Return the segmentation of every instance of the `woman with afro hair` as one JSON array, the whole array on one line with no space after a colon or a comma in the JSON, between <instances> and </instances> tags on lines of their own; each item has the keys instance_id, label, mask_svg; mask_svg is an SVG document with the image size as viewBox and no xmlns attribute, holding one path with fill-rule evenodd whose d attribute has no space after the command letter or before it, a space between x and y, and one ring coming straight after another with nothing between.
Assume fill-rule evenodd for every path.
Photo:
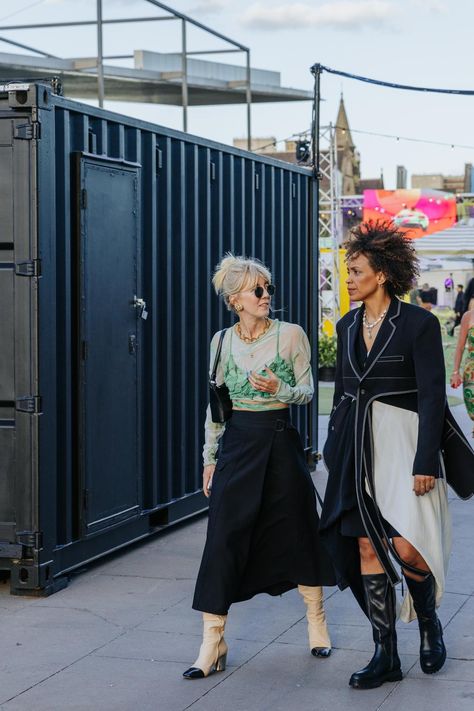
<instances>
[{"instance_id":1,"label":"woman with afro hair","mask_svg":"<svg viewBox=\"0 0 474 711\"><path fill-rule=\"evenodd\" d=\"M421 641L419 662L424 673L435 673L443 666L446 656L441 624L435 611L443 595L451 542L451 526L446 483L453 485L441 454L447 429L470 463L461 495L469 496L474 490L474 453L447 408L443 351L439 322L431 312L400 300L410 289L419 269L413 243L390 222L367 222L355 229L347 243L348 289L352 301L362 302L361 307L346 314L337 324L338 346L334 402L323 456L329 473L320 529L330 551L341 589L349 585L372 625L375 653L368 665L350 677L352 688L367 689L402 678L395 626L395 586L400 580L394 561L400 564L408 590L399 615L405 622L418 618Z\"/></svg>"}]
</instances>

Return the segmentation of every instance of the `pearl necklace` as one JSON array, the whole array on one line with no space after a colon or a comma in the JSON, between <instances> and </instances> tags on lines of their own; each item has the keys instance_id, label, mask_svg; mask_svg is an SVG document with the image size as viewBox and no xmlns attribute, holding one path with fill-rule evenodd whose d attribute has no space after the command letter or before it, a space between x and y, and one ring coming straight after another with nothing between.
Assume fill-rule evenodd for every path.
<instances>
[{"instance_id":1,"label":"pearl necklace","mask_svg":"<svg viewBox=\"0 0 474 711\"><path fill-rule=\"evenodd\" d=\"M370 323L367 318L365 310L363 316L363 323L367 330L369 339L372 340L372 332L375 327L382 321L387 312L386 308L382 313L374 322Z\"/></svg>"},{"instance_id":2,"label":"pearl necklace","mask_svg":"<svg viewBox=\"0 0 474 711\"><path fill-rule=\"evenodd\" d=\"M256 341L262 337L269 329L271 325L271 320L267 317L265 317L265 326L261 333L254 337L245 336L242 332L240 322L236 324L236 328L239 338L245 342L250 344Z\"/></svg>"}]
</instances>

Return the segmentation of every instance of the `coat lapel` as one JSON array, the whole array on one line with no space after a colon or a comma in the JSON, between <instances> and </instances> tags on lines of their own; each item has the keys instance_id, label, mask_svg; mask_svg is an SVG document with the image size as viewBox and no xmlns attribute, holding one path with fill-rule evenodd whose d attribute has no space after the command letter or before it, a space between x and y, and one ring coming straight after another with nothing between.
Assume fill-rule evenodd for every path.
<instances>
[{"instance_id":1,"label":"coat lapel","mask_svg":"<svg viewBox=\"0 0 474 711\"><path fill-rule=\"evenodd\" d=\"M397 326L396 321L400 314L401 308L401 302L398 298L394 297L391 302L387 313L376 336L369 354L368 354L364 370L361 379L365 378L371 370L388 345L394 334Z\"/></svg>"},{"instance_id":2,"label":"coat lapel","mask_svg":"<svg viewBox=\"0 0 474 711\"><path fill-rule=\"evenodd\" d=\"M356 343L362 318L363 306L361 306L355 311L354 318L348 329L348 356L351 367L354 373L359 380L361 379L362 375L356 355Z\"/></svg>"}]
</instances>

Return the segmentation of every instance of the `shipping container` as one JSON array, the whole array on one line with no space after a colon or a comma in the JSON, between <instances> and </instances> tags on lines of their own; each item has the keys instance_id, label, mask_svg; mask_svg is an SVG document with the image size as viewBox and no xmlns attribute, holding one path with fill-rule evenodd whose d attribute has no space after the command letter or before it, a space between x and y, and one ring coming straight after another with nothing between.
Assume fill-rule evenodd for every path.
<instances>
[{"instance_id":1,"label":"shipping container","mask_svg":"<svg viewBox=\"0 0 474 711\"><path fill-rule=\"evenodd\" d=\"M207 401L208 348L212 333L233 321L213 292L210 281L214 266L226 251L258 257L272 267L277 290L274 302L277 317L301 324L311 336L314 362L317 330L315 215L315 185L308 170L55 96L48 84L27 83L0 87L0 326L0 568L10 571L12 593L49 594L65 584L68 571L206 509L207 503L201 492L203 423ZM309 455L317 445L317 399L297 411L295 417Z\"/></svg>"}]
</instances>

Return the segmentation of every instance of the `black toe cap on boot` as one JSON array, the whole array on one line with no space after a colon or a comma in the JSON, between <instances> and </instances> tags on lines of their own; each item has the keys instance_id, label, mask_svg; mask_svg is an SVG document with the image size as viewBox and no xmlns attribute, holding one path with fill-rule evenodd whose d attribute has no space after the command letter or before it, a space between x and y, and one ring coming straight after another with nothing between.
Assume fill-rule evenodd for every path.
<instances>
[{"instance_id":1,"label":"black toe cap on boot","mask_svg":"<svg viewBox=\"0 0 474 711\"><path fill-rule=\"evenodd\" d=\"M191 667L184 672L183 675L184 678L193 680L194 679L200 679L204 678L204 672L200 669L196 667Z\"/></svg>"},{"instance_id":2,"label":"black toe cap on boot","mask_svg":"<svg viewBox=\"0 0 474 711\"><path fill-rule=\"evenodd\" d=\"M315 647L311 649L311 654L316 657L326 658L330 656L331 654L331 648L323 647Z\"/></svg>"}]
</instances>

